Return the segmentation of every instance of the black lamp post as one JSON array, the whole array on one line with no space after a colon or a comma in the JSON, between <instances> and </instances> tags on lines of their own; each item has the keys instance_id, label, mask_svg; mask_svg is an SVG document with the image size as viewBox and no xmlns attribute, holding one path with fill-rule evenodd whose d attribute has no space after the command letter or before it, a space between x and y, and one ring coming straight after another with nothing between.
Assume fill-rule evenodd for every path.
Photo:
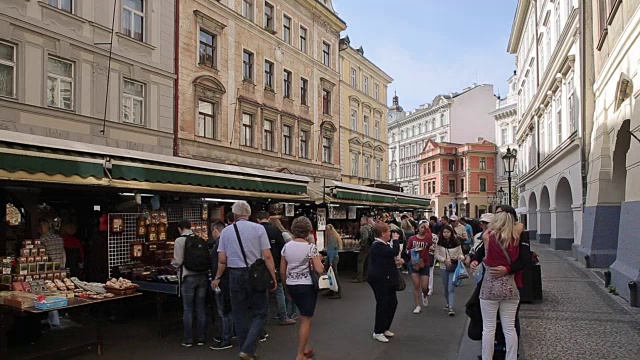
<instances>
[{"instance_id":1,"label":"black lamp post","mask_svg":"<svg viewBox=\"0 0 640 360\"><path fill-rule=\"evenodd\" d=\"M505 192L503 188L501 186L500 189L498 191L498 201L499 203L503 203L504 202L504 198Z\"/></svg>"},{"instance_id":2,"label":"black lamp post","mask_svg":"<svg viewBox=\"0 0 640 360\"><path fill-rule=\"evenodd\" d=\"M511 190L512 192L511 185L512 179L511 175L515 168L517 155L517 149L511 149L509 146L506 151L506 154L502 156L504 164L505 170L508 176L508 188L509 206L512 206L512 199Z\"/></svg>"}]
</instances>

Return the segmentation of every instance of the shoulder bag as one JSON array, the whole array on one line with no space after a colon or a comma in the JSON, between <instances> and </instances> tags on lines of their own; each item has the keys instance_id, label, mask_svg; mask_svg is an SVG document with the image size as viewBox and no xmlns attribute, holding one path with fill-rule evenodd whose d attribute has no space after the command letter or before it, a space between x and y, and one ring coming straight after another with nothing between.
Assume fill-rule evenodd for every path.
<instances>
[{"instance_id":1,"label":"shoulder bag","mask_svg":"<svg viewBox=\"0 0 640 360\"><path fill-rule=\"evenodd\" d=\"M261 258L256 260L253 264L249 265L247 261L246 255L241 238L237 225L238 224L233 224L237 238L244 260L245 264L249 269L249 280L251 288L256 292L261 292L272 289L274 285L273 279L266 265L265 261Z\"/></svg>"},{"instance_id":2,"label":"shoulder bag","mask_svg":"<svg viewBox=\"0 0 640 360\"><path fill-rule=\"evenodd\" d=\"M458 260L457 259L453 259L451 256L448 248L445 248L447 255L447 256L450 260L450 265L448 266L444 265L446 266L446 271L450 272L454 272L456 269L458 264Z\"/></svg>"},{"instance_id":3,"label":"shoulder bag","mask_svg":"<svg viewBox=\"0 0 640 360\"><path fill-rule=\"evenodd\" d=\"M483 279L479 297L484 300L502 301L503 300L519 300L520 296L515 281L515 274L509 274L502 276L498 276L492 275L490 271L486 271ZM499 245L506 257L509 265L511 265L511 260L506 250L499 244ZM488 257L490 247L486 245L486 252Z\"/></svg>"}]
</instances>

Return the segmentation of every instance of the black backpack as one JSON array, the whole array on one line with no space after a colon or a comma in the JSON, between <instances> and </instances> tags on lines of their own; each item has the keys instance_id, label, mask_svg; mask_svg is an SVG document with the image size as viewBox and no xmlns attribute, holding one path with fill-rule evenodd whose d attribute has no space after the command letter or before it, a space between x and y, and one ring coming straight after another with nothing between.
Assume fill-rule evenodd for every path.
<instances>
[{"instance_id":1,"label":"black backpack","mask_svg":"<svg viewBox=\"0 0 640 360\"><path fill-rule=\"evenodd\" d=\"M211 267L210 254L207 243L201 238L195 235L190 235L185 238L183 267L192 272L207 272Z\"/></svg>"}]
</instances>

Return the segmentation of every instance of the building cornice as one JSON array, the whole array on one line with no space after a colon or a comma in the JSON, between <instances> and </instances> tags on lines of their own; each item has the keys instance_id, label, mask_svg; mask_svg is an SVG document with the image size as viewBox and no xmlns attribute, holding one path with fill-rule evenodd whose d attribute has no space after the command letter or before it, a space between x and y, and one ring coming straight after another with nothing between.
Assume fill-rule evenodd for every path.
<instances>
[{"instance_id":1,"label":"building cornice","mask_svg":"<svg viewBox=\"0 0 640 360\"><path fill-rule=\"evenodd\" d=\"M525 25L528 13L529 8L532 1L530 0L519 0L518 3L512 26L512 28L507 50L511 54L516 54L522 37L522 32Z\"/></svg>"},{"instance_id":2,"label":"building cornice","mask_svg":"<svg viewBox=\"0 0 640 360\"><path fill-rule=\"evenodd\" d=\"M394 79L388 74L374 63L366 57L357 52L353 47L350 46L340 51L340 56L347 58L351 61L358 63L359 65L367 67L368 72L376 74L380 77L385 81L387 85L391 83Z\"/></svg>"}]
</instances>

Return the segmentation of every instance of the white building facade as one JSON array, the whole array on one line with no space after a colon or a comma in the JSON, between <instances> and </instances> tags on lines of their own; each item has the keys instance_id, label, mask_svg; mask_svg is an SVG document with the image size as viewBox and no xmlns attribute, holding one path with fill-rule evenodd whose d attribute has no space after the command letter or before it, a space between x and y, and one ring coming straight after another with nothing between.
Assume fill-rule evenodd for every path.
<instances>
[{"instance_id":1,"label":"white building facade","mask_svg":"<svg viewBox=\"0 0 640 360\"><path fill-rule=\"evenodd\" d=\"M514 149L518 148L516 140L518 124L517 109L517 76L514 70L514 74L508 79L508 95L504 98L498 98L496 101L496 109L489 114L495 118L495 143L498 148L498 154L496 158L496 194L501 188L508 195L508 176L501 157L505 155L508 148ZM512 173L512 194L516 194L517 174L517 166ZM508 203L507 195L501 199L497 200L501 203ZM517 204L517 198L518 197L512 196L516 199L512 199L512 204Z\"/></svg>"},{"instance_id":2,"label":"white building facade","mask_svg":"<svg viewBox=\"0 0 640 360\"><path fill-rule=\"evenodd\" d=\"M640 186L634 182L640 179L640 75L640 42L640 1L594 1L591 9L586 10L586 15L592 15L592 33L586 35L586 43L594 52L594 103L592 128L586 134L590 141L588 161L588 184L584 220L583 242L580 247L578 259L590 267L610 267L611 283L622 297L630 299L629 283L640 283L640 223L637 218L640 211Z\"/></svg>"},{"instance_id":3,"label":"white building facade","mask_svg":"<svg viewBox=\"0 0 640 360\"><path fill-rule=\"evenodd\" d=\"M550 243L553 249L574 250L580 245L582 228L583 187L581 146L583 142L582 125L584 113L579 105L589 91L582 81L583 56L580 52L579 25L579 2L572 0L541 1L519 0L508 47L509 53L516 54L518 95L517 109L519 122L517 135L519 179L518 186L519 197L518 208L527 207L526 225L541 243Z\"/></svg>"},{"instance_id":4,"label":"white building facade","mask_svg":"<svg viewBox=\"0 0 640 360\"><path fill-rule=\"evenodd\" d=\"M436 96L431 103L422 105L417 109L405 113L400 105L396 95L393 99L393 104L388 113L389 161L389 179L390 183L400 186L404 192L416 195L420 193L420 176L418 163L419 155L429 139L439 142L468 143L475 142L480 138L493 141L495 137L495 121L489 113L495 109L495 96L493 92L493 85L484 84L480 85L475 84L459 93L454 93Z\"/></svg>"}]
</instances>

